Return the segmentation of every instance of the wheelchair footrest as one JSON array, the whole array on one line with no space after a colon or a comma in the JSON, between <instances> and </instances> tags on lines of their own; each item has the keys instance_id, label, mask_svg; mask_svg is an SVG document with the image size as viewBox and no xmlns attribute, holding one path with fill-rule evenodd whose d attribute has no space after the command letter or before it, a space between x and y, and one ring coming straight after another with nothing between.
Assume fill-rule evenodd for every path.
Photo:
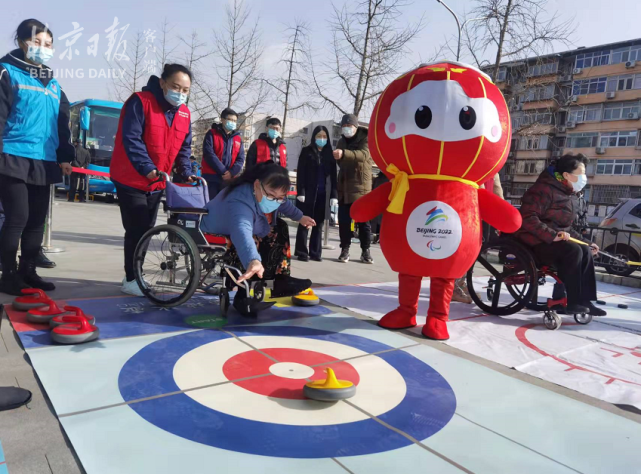
<instances>
[{"instance_id":1,"label":"wheelchair footrest","mask_svg":"<svg viewBox=\"0 0 641 474\"><path fill-rule=\"evenodd\" d=\"M548 308L552 308L558 306L562 306L563 308L567 307L567 299L565 296L564 298L558 299L556 300L552 298L548 298L547 301L547 306Z\"/></svg>"}]
</instances>

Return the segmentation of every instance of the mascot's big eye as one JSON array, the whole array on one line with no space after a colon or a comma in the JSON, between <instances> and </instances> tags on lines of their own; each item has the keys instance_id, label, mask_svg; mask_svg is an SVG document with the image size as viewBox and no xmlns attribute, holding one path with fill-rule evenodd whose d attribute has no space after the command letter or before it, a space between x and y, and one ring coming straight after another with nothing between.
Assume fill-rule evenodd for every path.
<instances>
[{"instance_id":1,"label":"mascot's big eye","mask_svg":"<svg viewBox=\"0 0 641 474\"><path fill-rule=\"evenodd\" d=\"M462 108L459 117L459 121L463 129L468 130L472 129L476 123L476 111L471 107L467 106Z\"/></svg>"},{"instance_id":2,"label":"mascot's big eye","mask_svg":"<svg viewBox=\"0 0 641 474\"><path fill-rule=\"evenodd\" d=\"M428 128L431 123L432 119L432 112L428 106L422 106L417 109L415 116L415 123L420 129L424 129Z\"/></svg>"}]
</instances>

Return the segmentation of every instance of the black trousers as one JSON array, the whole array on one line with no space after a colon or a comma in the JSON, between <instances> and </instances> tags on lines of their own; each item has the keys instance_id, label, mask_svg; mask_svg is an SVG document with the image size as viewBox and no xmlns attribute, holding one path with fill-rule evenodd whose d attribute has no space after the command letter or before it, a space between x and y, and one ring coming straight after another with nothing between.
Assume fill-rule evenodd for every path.
<instances>
[{"instance_id":1,"label":"black trousers","mask_svg":"<svg viewBox=\"0 0 641 474\"><path fill-rule=\"evenodd\" d=\"M50 192L49 186L39 186L27 184L23 181L4 175L0 175L0 200L3 206L5 215L5 221L0 232L0 258L3 268L8 269L15 265L18 249L21 245L21 253L24 259L33 259L38 255L42 242L47 211L49 206Z\"/></svg>"},{"instance_id":2,"label":"black trousers","mask_svg":"<svg viewBox=\"0 0 641 474\"><path fill-rule=\"evenodd\" d=\"M134 270L134 257L136 246L146 232L155 226L157 214L163 192L150 193L116 185L117 196L119 201L122 222L125 230L124 243L124 265L127 281L132 281L135 279Z\"/></svg>"},{"instance_id":3,"label":"black trousers","mask_svg":"<svg viewBox=\"0 0 641 474\"><path fill-rule=\"evenodd\" d=\"M351 225L352 220L350 215L350 211L352 204L339 204L338 217L339 225L340 245L342 249L348 249L351 245L351 240L352 236ZM359 238L362 250L366 250L370 248L371 242L371 226L369 222L357 223Z\"/></svg>"},{"instance_id":4,"label":"black trousers","mask_svg":"<svg viewBox=\"0 0 641 474\"><path fill-rule=\"evenodd\" d=\"M316 200L314 206L312 218L316 221L316 226L312 227L309 245L309 252L307 247L308 229L299 224L297 232L295 248L295 254L298 255L308 256L314 259L320 259L322 255L322 227L325 219L326 203L326 193L321 193L316 196Z\"/></svg>"},{"instance_id":5,"label":"black trousers","mask_svg":"<svg viewBox=\"0 0 641 474\"><path fill-rule=\"evenodd\" d=\"M86 179L86 175L79 173L71 173L70 178L69 201L75 201L75 194L81 189L80 200L87 200Z\"/></svg>"},{"instance_id":6,"label":"black trousers","mask_svg":"<svg viewBox=\"0 0 641 474\"><path fill-rule=\"evenodd\" d=\"M592 253L589 247L571 242L561 241L548 244L537 244L533 249L536 258L539 263L554 266L565 286L569 305L586 303L597 299L595 270Z\"/></svg>"}]
</instances>

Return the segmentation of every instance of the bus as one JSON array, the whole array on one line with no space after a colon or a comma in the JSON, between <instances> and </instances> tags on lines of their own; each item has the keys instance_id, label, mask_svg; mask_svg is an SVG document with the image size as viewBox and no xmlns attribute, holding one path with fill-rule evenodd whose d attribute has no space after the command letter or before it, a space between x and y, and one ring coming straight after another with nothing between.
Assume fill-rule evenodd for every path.
<instances>
[{"instance_id":1,"label":"bus","mask_svg":"<svg viewBox=\"0 0 641 474\"><path fill-rule=\"evenodd\" d=\"M70 104L70 122L73 142L79 137L84 147L90 152L91 162L89 169L108 173L116 136L120 114L124 103L95 99L87 99ZM113 184L108 178L100 176L90 177L89 192L104 194L112 200L115 195L115 188ZM69 182L65 180L65 189L69 190Z\"/></svg>"}]
</instances>

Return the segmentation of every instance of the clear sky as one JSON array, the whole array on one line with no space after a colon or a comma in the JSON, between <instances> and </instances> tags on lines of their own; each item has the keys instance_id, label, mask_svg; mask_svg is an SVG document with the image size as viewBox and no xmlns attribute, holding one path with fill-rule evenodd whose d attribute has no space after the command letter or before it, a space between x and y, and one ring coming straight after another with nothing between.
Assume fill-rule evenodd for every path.
<instances>
[{"instance_id":1,"label":"clear sky","mask_svg":"<svg viewBox=\"0 0 641 474\"><path fill-rule=\"evenodd\" d=\"M20 20L33 17L49 24L55 36L56 57L48 64L55 69L83 70L85 78L67 77L59 78L71 101L89 98L109 99L109 79L102 77L90 78L92 68L97 71L108 68L104 55L107 49L107 30L117 16L121 27L129 24L124 40L137 30L158 30L158 26L166 17L175 27L174 34L187 35L194 29L213 46L212 30L220 25L224 17L225 0L186 0L179 2L164 0L124 0L80 1L60 0L55 2L40 0L19 1L7 0L11 6L0 15L0 49L4 52L13 48L13 33ZM300 17L310 22L313 47L318 60L330 62L331 56L326 49L331 38L327 22L331 15L330 0L246 0L254 18L258 17L265 47L264 66L267 71L272 71L281 54L285 38L283 33L284 25ZM550 11L555 11L563 18L574 17L578 26L574 40L574 46L589 46L640 37L638 0L614 0L610 2L599 0L549 0ZM408 23L424 14L426 21L426 27L411 45L412 54L406 59L408 66L417 63L420 57L430 57L446 35L453 34L455 27L454 18L435 0L415 0L413 4L405 8L403 17ZM65 40L59 37L73 30L72 22L77 22L84 31L73 47L80 52L70 60L58 58L65 49ZM470 0L448 0L450 7L462 14L474 4ZM87 55L88 40L96 34L100 34L97 57ZM335 0L335 4L342 5L344 0ZM559 45L558 50L567 49Z\"/></svg>"}]
</instances>

